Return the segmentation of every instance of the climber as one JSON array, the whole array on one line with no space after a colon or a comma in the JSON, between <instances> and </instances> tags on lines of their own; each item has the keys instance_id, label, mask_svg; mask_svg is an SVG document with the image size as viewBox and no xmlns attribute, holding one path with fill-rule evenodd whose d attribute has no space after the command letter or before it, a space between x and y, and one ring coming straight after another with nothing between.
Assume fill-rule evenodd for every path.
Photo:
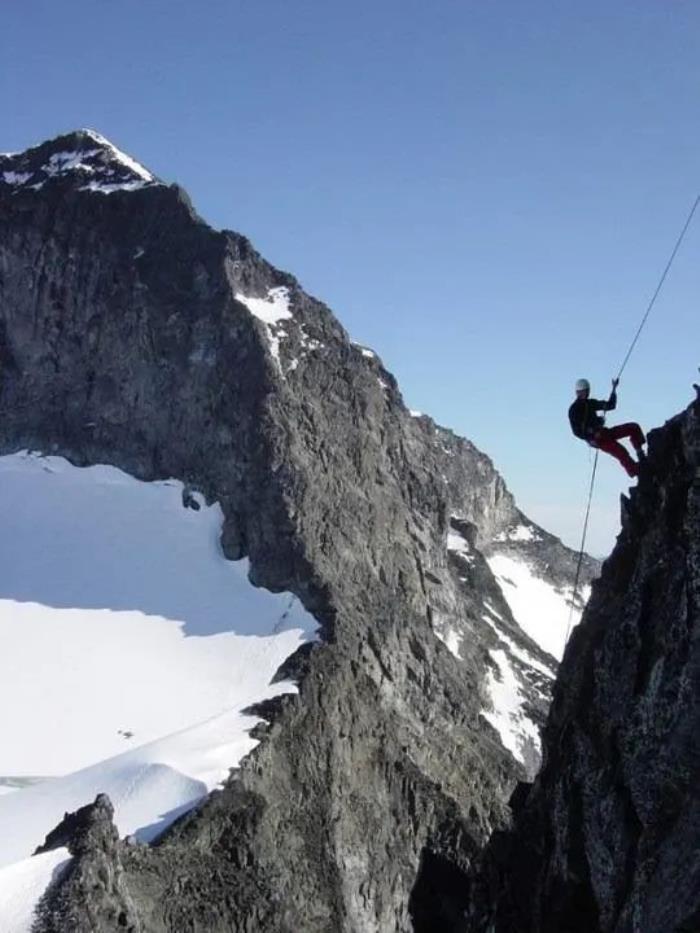
<instances>
[{"instance_id":1,"label":"climber","mask_svg":"<svg viewBox=\"0 0 700 933\"><path fill-rule=\"evenodd\" d=\"M573 434L584 440L591 446L599 449L615 457L622 465L630 477L636 477L639 472L639 464L645 457L643 448L645 437L640 426L636 423L627 423L609 428L604 426L604 418L597 415L598 411L607 412L616 408L617 400L616 390L618 383L617 379L613 379L611 396L606 402L590 398L590 385L587 379L579 379L575 385L576 399L569 409L569 420ZM639 463L634 461L625 447L618 441L623 438L629 438L637 454Z\"/></svg>"}]
</instances>

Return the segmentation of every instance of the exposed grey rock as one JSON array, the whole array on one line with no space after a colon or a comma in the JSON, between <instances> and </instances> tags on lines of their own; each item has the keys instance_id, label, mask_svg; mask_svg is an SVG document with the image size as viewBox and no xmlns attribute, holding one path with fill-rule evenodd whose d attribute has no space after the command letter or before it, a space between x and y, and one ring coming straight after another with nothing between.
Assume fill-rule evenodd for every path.
<instances>
[{"instance_id":1,"label":"exposed grey rock","mask_svg":"<svg viewBox=\"0 0 700 933\"><path fill-rule=\"evenodd\" d=\"M79 933L90 933L97 929L123 930L127 933L139 933L143 930L125 883L120 857L120 845L117 831L113 823L113 808L108 797L101 793L93 803L65 816L64 820L50 833L35 854L66 846L73 858L53 886L49 888L39 905L34 929L54 932L69 930Z\"/></svg>"},{"instance_id":2,"label":"exposed grey rock","mask_svg":"<svg viewBox=\"0 0 700 933\"><path fill-rule=\"evenodd\" d=\"M649 435L649 456L631 500L626 502L623 531L595 586L582 622L573 635L560 669L544 740L545 765L533 786L517 792L515 832L496 834L486 861L486 900L474 908L470 930L517 933L696 933L700 928L700 744L700 430L700 402L695 402L684 413Z\"/></svg>"},{"instance_id":3,"label":"exposed grey rock","mask_svg":"<svg viewBox=\"0 0 700 933\"><path fill-rule=\"evenodd\" d=\"M182 190L125 171L101 177L114 155L96 153L94 135L77 133L0 162L0 362L2 366L0 451L31 448L68 457L76 465L108 462L146 480L176 477L187 484L186 506L197 502L196 493L222 504L222 546L228 558L250 557L252 583L295 593L321 624L323 642L299 652L284 665L299 678L299 694L259 707L261 743L225 784L149 848L119 842L100 815L101 837L89 832L68 876L47 897L37 931L91 931L131 930L322 933L436 930L462 912L468 900L450 879L464 875L494 830L508 822L507 799L517 779L534 770L538 751L532 748L527 770L513 759L483 715L491 648L510 640L538 663L516 660L533 719L543 722L554 663L517 627L482 554L521 516L491 462L471 444L406 411L395 380L378 359L352 344L327 307L304 293L294 278L268 265L240 234L210 229L195 213ZM291 315L269 324L250 312L251 299L286 298ZM475 557L468 568L445 547L449 527L471 541ZM456 658L435 635L455 630L462 644ZM497 609L499 625L484 624L487 603ZM76 152L75 164L51 159L55 153ZM66 170L52 174L43 167L57 162Z\"/></svg>"}]
</instances>

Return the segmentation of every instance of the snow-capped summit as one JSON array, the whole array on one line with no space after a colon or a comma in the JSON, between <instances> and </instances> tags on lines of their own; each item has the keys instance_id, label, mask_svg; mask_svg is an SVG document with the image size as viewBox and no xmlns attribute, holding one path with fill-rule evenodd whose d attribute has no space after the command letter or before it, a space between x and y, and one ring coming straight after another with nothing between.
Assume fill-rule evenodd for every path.
<instances>
[{"instance_id":1,"label":"snow-capped summit","mask_svg":"<svg viewBox=\"0 0 700 933\"><path fill-rule=\"evenodd\" d=\"M89 129L81 129L46 142L20 153L0 155L0 189L4 184L18 190L28 189L39 190L50 182L69 180L81 190L89 190L107 194L120 190L134 190L162 183L151 172L119 149L101 134Z\"/></svg>"}]
</instances>

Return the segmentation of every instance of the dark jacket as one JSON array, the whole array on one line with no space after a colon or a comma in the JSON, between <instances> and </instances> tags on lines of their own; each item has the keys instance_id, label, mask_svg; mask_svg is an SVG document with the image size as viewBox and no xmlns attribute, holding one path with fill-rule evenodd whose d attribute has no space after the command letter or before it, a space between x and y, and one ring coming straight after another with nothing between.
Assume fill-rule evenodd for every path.
<instances>
[{"instance_id":1,"label":"dark jacket","mask_svg":"<svg viewBox=\"0 0 700 933\"><path fill-rule=\"evenodd\" d=\"M577 398L570 407L568 412L570 424L574 435L588 441L604 423L604 419L597 415L597 411L607 411L615 409L617 401L616 391L613 391L608 401L592 399Z\"/></svg>"}]
</instances>

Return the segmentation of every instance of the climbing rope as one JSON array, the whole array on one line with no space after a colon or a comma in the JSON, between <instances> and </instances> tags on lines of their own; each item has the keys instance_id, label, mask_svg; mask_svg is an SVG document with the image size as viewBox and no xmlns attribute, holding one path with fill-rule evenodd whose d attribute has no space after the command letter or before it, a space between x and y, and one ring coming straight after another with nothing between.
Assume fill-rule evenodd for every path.
<instances>
[{"instance_id":1,"label":"climbing rope","mask_svg":"<svg viewBox=\"0 0 700 933\"><path fill-rule=\"evenodd\" d=\"M618 373L617 378L619 380L632 354L654 306L658 296L661 291L678 251L689 228L699 203L700 203L700 193L696 198L662 274L662 275L643 316L641 322L626 354Z\"/></svg>"},{"instance_id":2,"label":"climbing rope","mask_svg":"<svg viewBox=\"0 0 700 933\"><path fill-rule=\"evenodd\" d=\"M695 199L684 225L678 237L654 292L649 302L636 332L624 358L614 382L615 386L619 381L634 350L664 284L678 252L693 219L700 200L700 193ZM581 542L578 558L574 586L570 603L570 610L564 645L565 649L568 642L572 626L573 615L577 598L591 508L597 470L599 450L596 449L589 489ZM603 411L603 422L605 421L606 411Z\"/></svg>"},{"instance_id":3,"label":"climbing rope","mask_svg":"<svg viewBox=\"0 0 700 933\"><path fill-rule=\"evenodd\" d=\"M598 462L599 450L596 449L589 489L587 505L584 522L580 548L578 558L573 591L570 603L570 609L564 645L564 650L568 642L572 626L573 615L578 594L578 590L588 527Z\"/></svg>"}]
</instances>

